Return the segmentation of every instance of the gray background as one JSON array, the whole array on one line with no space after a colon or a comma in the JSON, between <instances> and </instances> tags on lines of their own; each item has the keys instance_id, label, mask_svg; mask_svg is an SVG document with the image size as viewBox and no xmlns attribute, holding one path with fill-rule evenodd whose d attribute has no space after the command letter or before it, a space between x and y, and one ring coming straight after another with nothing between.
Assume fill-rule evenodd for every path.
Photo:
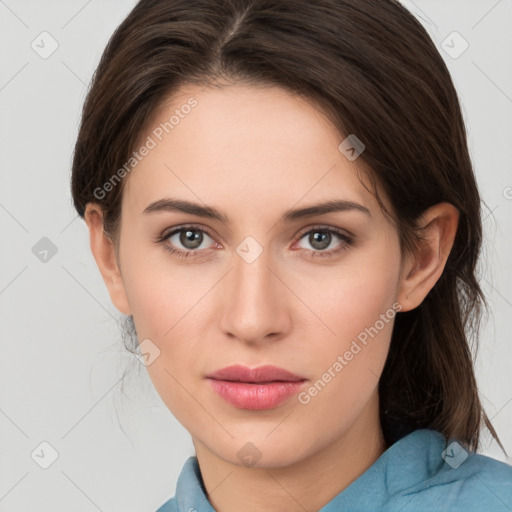
<instances>
[{"instance_id":1,"label":"gray background","mask_svg":"<svg viewBox=\"0 0 512 512\"><path fill-rule=\"evenodd\" d=\"M2 243L0 254L0 335L2 351L0 362L0 442L0 511L75 512L95 511L152 512L174 493L176 480L186 458L194 453L189 435L169 412L153 388L144 366L123 349L118 322L122 317L112 305L90 250L86 227L72 207L69 186L70 166L81 108L90 79L110 35L134 5L136 1L90 0L54 1L0 0L0 127L1 155L0 220ZM512 0L404 0L404 4L419 18L434 39L450 69L460 96L468 128L471 153L484 200L485 253L480 275L493 312L484 329L477 361L477 375L484 404L507 450L512 456L512 346L508 321L512 313L512 39ZM482 453L503 460L507 460L485 433ZM455 30L470 44L467 50L455 59L442 48L451 45L451 53L462 50L461 41L450 36ZM47 470L39 466L50 461L51 449L41 443L48 442L59 456ZM121 384L123 372L133 366L133 370ZM52 45L58 43L56 51L47 57Z\"/></svg>"}]
</instances>

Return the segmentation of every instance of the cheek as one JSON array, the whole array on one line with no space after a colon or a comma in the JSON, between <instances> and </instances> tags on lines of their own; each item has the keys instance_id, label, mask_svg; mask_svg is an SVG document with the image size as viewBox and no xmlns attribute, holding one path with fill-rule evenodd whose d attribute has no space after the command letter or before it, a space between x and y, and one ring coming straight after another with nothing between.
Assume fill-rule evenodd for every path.
<instances>
[{"instance_id":1,"label":"cheek","mask_svg":"<svg viewBox=\"0 0 512 512\"><path fill-rule=\"evenodd\" d=\"M357 395L369 394L377 382L386 360L395 317L399 307L395 302L396 292L399 275L399 253L391 250L383 253L379 249L365 254L360 253L342 265L328 277L315 276L303 281L300 291L310 309L316 313L321 322L315 318L308 338L320 336L319 344L323 349L312 352L310 361L314 361L317 380L337 382L331 387L352 403ZM314 329L318 334L314 335Z\"/></svg>"},{"instance_id":2,"label":"cheek","mask_svg":"<svg viewBox=\"0 0 512 512\"><path fill-rule=\"evenodd\" d=\"M185 279L179 269L174 269L174 275L170 275L170 266L164 268L154 265L148 266L142 259L138 267L135 257L132 266L126 268L126 292L129 300L138 337L141 343L148 338L157 348L158 356L145 368L156 390L173 415L184 425L204 424L205 418L193 397L200 396L197 387L200 383L196 373L198 357L200 353L193 325L194 314L200 314L200 299L208 290L207 284L204 280L191 287L190 278Z\"/></svg>"},{"instance_id":3,"label":"cheek","mask_svg":"<svg viewBox=\"0 0 512 512\"><path fill-rule=\"evenodd\" d=\"M393 300L388 297L387 289L380 290L372 288L372 292L354 287L351 295L346 287L347 296L338 290L330 304L337 304L321 310L324 314L323 318L337 335L327 334L321 341L321 350L317 349L303 355L310 361L312 377L310 384L298 397L307 416L304 421L314 424L320 421L334 430L346 428L362 414L376 390L388 353L394 318L396 311L392 308Z\"/></svg>"},{"instance_id":4,"label":"cheek","mask_svg":"<svg viewBox=\"0 0 512 512\"><path fill-rule=\"evenodd\" d=\"M341 344L348 342L366 329L374 325L391 308L395 301L399 275L399 256L388 253L383 257L379 257L380 251L376 251L367 255L361 253L341 264L339 268L327 275L316 274L307 279L302 280L301 293L307 303L329 329L325 334L331 334L331 338L339 340ZM378 326L379 330L385 330L379 321ZM392 316L390 311L387 317Z\"/></svg>"},{"instance_id":5,"label":"cheek","mask_svg":"<svg viewBox=\"0 0 512 512\"><path fill-rule=\"evenodd\" d=\"M215 283L215 277L204 274L202 279L195 271L173 264L162 249L161 253L151 259L147 256L151 251L138 250L137 246L142 244L133 244L133 251L127 250L123 268L123 278L125 289L132 312L137 335L140 342L149 338L156 346L159 354L153 363L147 366L147 370L157 390L172 409L190 401L190 396L181 392L180 384L186 384L197 367L198 356L208 347L200 347L204 336L198 336L196 318L203 317L208 314L203 308L203 300ZM130 241L127 236L126 248L129 249ZM159 254L160 249L152 252ZM192 390L187 383L187 389Z\"/></svg>"},{"instance_id":6,"label":"cheek","mask_svg":"<svg viewBox=\"0 0 512 512\"><path fill-rule=\"evenodd\" d=\"M133 316L140 341L146 338L165 341L171 333L173 327L186 312L185 307L195 296L199 297L201 282L195 288L192 282L181 279L183 272L177 267L172 265L171 258L162 247L155 248L146 241L138 241L136 236L131 236L127 233L122 243L123 256L122 265L122 272L125 291Z\"/></svg>"}]
</instances>

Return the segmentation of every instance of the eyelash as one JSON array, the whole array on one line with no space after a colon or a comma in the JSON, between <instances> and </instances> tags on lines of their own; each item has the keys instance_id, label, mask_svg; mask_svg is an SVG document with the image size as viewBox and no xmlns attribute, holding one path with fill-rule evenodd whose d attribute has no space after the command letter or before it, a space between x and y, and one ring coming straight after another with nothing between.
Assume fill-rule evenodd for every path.
<instances>
[{"instance_id":1,"label":"eyelash","mask_svg":"<svg viewBox=\"0 0 512 512\"><path fill-rule=\"evenodd\" d=\"M334 234L344 242L340 248L328 251L310 250L309 251L305 249L303 251L309 252L312 257L331 257L348 249L354 242L354 240L339 230L331 227L320 226L316 226L301 234L298 240L300 240L309 234L318 232ZM177 250L167 244L167 240L176 234L186 230L190 230L200 232L207 234L210 238L214 239L214 236L206 229L193 225L184 225L169 232L157 238L156 243L163 244L165 249L170 253L181 258L192 256L193 257L200 257L201 250L191 250L185 251Z\"/></svg>"}]
</instances>

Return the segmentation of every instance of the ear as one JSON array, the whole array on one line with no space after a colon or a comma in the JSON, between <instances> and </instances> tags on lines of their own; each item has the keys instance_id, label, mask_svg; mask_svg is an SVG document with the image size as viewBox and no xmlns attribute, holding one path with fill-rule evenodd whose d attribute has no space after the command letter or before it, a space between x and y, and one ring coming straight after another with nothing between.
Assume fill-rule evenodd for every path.
<instances>
[{"instance_id":1,"label":"ear","mask_svg":"<svg viewBox=\"0 0 512 512\"><path fill-rule=\"evenodd\" d=\"M426 210L421 216L418 222L418 226L421 230L422 240L414 254L407 255L404 259L402 274L397 300L403 307L402 311L409 311L419 306L441 276L453 245L457 230L459 218L459 212L456 207L448 203L439 203Z\"/></svg>"},{"instance_id":2,"label":"ear","mask_svg":"<svg viewBox=\"0 0 512 512\"><path fill-rule=\"evenodd\" d=\"M116 256L115 247L113 241L105 233L103 227L103 213L101 207L94 203L88 203L85 211L84 218L89 230L90 236L90 247L101 274L106 285L112 302L117 309L122 313L126 315L131 315L131 310L126 295L123 281Z\"/></svg>"}]
</instances>

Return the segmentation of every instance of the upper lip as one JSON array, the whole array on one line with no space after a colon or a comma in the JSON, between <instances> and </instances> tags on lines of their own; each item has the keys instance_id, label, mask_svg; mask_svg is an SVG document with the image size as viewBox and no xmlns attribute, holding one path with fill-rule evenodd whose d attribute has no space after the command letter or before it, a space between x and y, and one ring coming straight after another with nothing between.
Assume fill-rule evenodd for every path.
<instances>
[{"instance_id":1,"label":"upper lip","mask_svg":"<svg viewBox=\"0 0 512 512\"><path fill-rule=\"evenodd\" d=\"M284 369L270 365L266 365L251 369L242 365L232 365L216 371L208 375L207 378L218 380L234 381L255 383L264 382L282 381L289 382L301 381L305 380L304 378L296 375Z\"/></svg>"}]
</instances>

